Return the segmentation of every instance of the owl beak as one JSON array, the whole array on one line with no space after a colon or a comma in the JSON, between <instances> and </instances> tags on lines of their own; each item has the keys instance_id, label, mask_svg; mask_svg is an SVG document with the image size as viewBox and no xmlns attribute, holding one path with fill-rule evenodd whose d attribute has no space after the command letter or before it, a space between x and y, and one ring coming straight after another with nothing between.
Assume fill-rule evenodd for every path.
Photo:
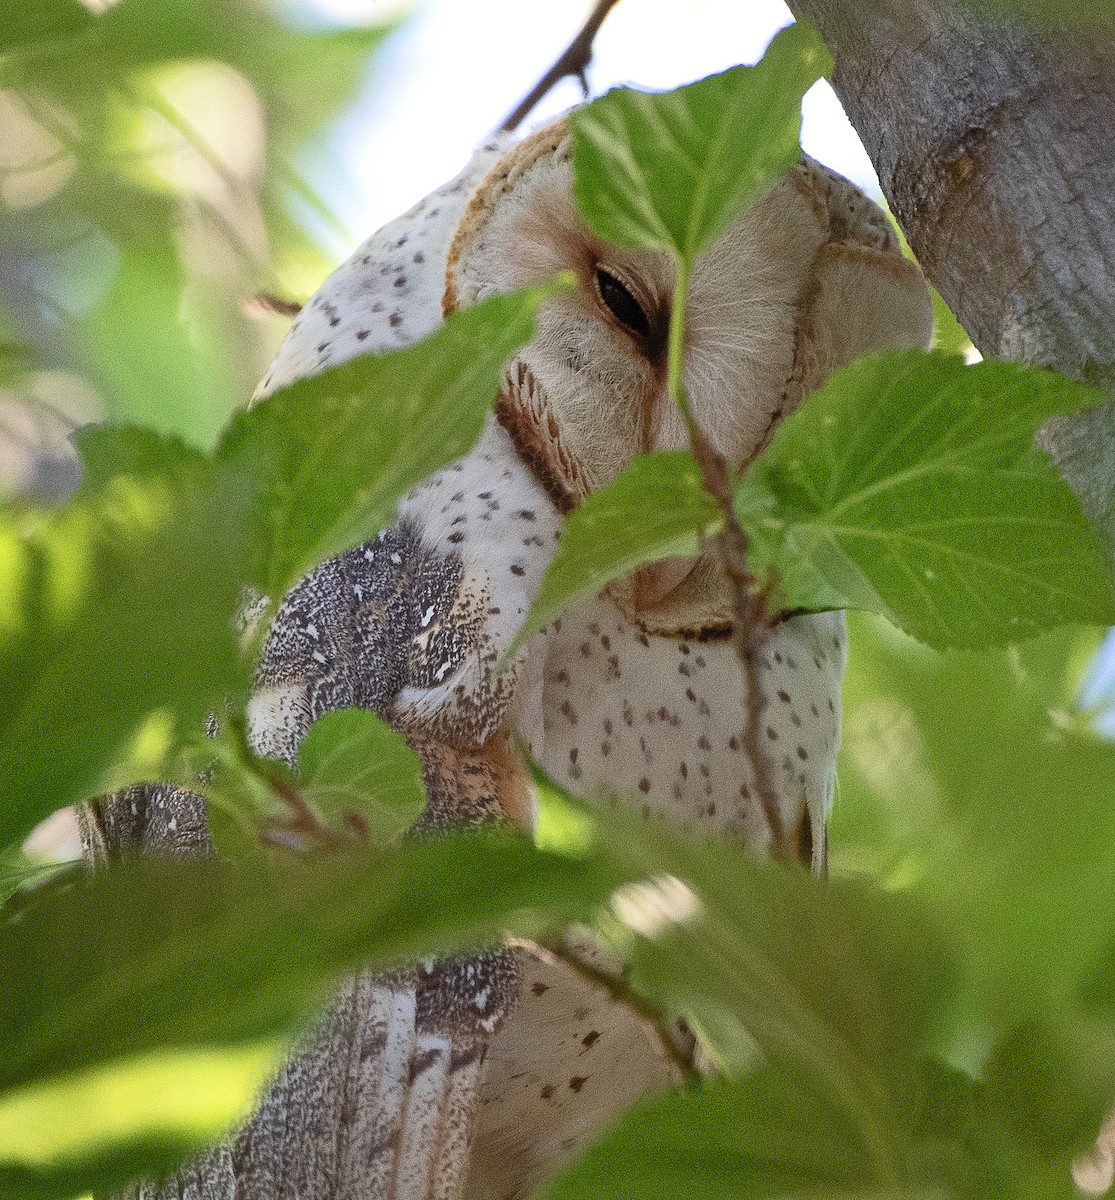
<instances>
[{"instance_id":1,"label":"owl beak","mask_svg":"<svg viewBox=\"0 0 1115 1200\"><path fill-rule=\"evenodd\" d=\"M698 560L694 558L675 557L649 564L635 571L631 577L630 600L636 610L649 610L657 607L677 588L681 585L693 570Z\"/></svg>"}]
</instances>

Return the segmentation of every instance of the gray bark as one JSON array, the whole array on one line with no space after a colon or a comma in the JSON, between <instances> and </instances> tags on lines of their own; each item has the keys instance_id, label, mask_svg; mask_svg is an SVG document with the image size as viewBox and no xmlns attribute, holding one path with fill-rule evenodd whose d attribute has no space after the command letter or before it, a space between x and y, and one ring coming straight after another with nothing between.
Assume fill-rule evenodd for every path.
<instances>
[{"instance_id":1,"label":"gray bark","mask_svg":"<svg viewBox=\"0 0 1115 1200\"><path fill-rule=\"evenodd\" d=\"M1109 391L1115 390L1115 31L1108 25L1068 31L1024 23L950 0L789 0L794 13L815 23L836 60L832 83L876 167L884 193L923 268L983 355L1043 365ZM1100 531L1111 563L1115 563L1115 408L1108 406L1048 423L1040 437Z\"/></svg>"}]
</instances>

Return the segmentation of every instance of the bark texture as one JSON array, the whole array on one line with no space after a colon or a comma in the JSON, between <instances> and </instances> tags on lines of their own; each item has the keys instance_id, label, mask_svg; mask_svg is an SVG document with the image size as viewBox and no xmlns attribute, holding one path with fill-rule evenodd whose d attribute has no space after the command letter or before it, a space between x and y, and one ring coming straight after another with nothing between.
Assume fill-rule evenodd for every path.
<instances>
[{"instance_id":1,"label":"bark texture","mask_svg":"<svg viewBox=\"0 0 1115 1200\"><path fill-rule=\"evenodd\" d=\"M1115 28L1109 25L1056 30L954 0L789 0L793 12L815 23L836 60L832 83L876 167L885 194L923 268L983 355L1054 367L1069 376L1115 392ZM1050 421L1040 436L1105 539L1110 564L1115 562L1115 407Z\"/></svg>"}]
</instances>

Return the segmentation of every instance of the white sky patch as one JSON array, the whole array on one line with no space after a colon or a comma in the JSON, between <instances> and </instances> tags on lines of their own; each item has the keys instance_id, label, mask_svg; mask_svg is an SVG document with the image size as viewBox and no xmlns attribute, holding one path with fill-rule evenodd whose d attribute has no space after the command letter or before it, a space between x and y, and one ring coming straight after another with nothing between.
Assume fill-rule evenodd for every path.
<instances>
[{"instance_id":1,"label":"white sky patch","mask_svg":"<svg viewBox=\"0 0 1115 1200\"><path fill-rule=\"evenodd\" d=\"M458 172L476 146L524 96L574 35L591 6L588 0L558 0L528 5L519 0L424 0L385 44L371 70L366 89L338 127L321 157L343 168L326 197L355 238L362 239ZM669 89L741 63L755 63L776 31L792 19L781 0L622 0L608 17L597 38L588 80L593 96L623 84L650 89ZM827 83L810 91L804 105L803 144L808 152L876 195L879 189L867 156ZM398 0L303 0L303 7L330 19L356 23L379 20L398 12ZM567 79L534 111L526 127L538 124L581 100L579 84Z\"/></svg>"}]
</instances>

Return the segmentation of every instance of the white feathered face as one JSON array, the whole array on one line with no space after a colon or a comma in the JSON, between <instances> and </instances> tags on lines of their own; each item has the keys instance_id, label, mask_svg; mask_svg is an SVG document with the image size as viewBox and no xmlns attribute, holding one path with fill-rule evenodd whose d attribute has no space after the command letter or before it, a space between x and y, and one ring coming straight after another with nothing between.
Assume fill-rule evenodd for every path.
<instances>
[{"instance_id":1,"label":"white feathered face","mask_svg":"<svg viewBox=\"0 0 1115 1200\"><path fill-rule=\"evenodd\" d=\"M521 350L500 403L500 417L569 506L611 480L640 453L686 446L685 430L666 387L667 334L674 287L674 264L669 254L619 248L596 237L578 212L571 193L572 173L569 128L559 121L516 145L489 173L465 212L449 253L445 310L548 279L560 271L574 271L581 285L543 305L533 341ZM694 416L715 447L735 465L744 466L766 442L778 421L835 367L872 348L924 346L931 330L931 309L918 269L903 258L882 212L847 182L807 159L736 220L695 263L688 297L684 379Z\"/></svg>"},{"instance_id":2,"label":"white feathered face","mask_svg":"<svg viewBox=\"0 0 1115 1200\"><path fill-rule=\"evenodd\" d=\"M540 311L535 336L511 364L496 412L522 455L562 509L572 509L586 494L609 483L641 453L686 447L685 426L667 391L667 338L676 272L669 254L619 248L595 236L574 205L569 126L563 121L547 127L512 148L490 171L463 214L448 255L445 311L572 271L581 285L547 302ZM918 267L903 258L885 215L852 185L806 158L734 222L693 264L686 314L684 381L693 415L712 445L735 467L744 467L769 440L777 424L836 368L873 349L924 347L931 334L933 313ZM648 631L717 627L730 622L729 600L717 562L706 557L658 562L608 589L618 605Z\"/></svg>"}]
</instances>

